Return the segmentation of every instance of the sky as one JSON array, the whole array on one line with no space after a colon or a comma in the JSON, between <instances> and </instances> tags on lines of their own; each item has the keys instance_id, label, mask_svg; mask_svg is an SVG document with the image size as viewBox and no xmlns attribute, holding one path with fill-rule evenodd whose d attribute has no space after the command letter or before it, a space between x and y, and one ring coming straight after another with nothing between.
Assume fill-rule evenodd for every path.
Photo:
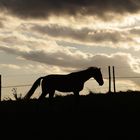
<instances>
[{"instance_id":1,"label":"sky","mask_svg":"<svg viewBox=\"0 0 140 140\"><path fill-rule=\"evenodd\" d=\"M86 84L83 94L84 94L86 89L98 92L103 92L108 90L108 66L115 66L115 72L117 77L128 77L126 78L117 78L116 81L117 90L128 90L126 89L136 90L140 90L140 72L140 22L140 0L58 0L0 0L0 72L2 76L2 86L5 87L11 85L30 85L39 77L43 75L54 74L65 74L87 68L90 66L100 67L102 71L105 82L104 86L100 87L95 80L89 80ZM11 96L11 89L3 88L3 97L7 97ZM18 91L24 94L29 90L29 87L24 87L24 90ZM138 78L131 78L136 77Z\"/></svg>"}]
</instances>

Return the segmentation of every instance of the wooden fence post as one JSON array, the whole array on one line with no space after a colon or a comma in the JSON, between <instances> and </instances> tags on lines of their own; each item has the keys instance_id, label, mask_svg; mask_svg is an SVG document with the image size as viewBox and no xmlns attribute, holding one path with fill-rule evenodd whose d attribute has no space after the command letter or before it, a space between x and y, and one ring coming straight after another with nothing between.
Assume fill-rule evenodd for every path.
<instances>
[{"instance_id":1,"label":"wooden fence post","mask_svg":"<svg viewBox=\"0 0 140 140\"><path fill-rule=\"evenodd\" d=\"M109 78L109 93L111 93L111 71L110 66L108 66Z\"/></svg>"},{"instance_id":2,"label":"wooden fence post","mask_svg":"<svg viewBox=\"0 0 140 140\"><path fill-rule=\"evenodd\" d=\"M116 93L116 89L115 78L115 67L113 65L112 69L113 67L113 83L114 89L114 93Z\"/></svg>"},{"instance_id":3,"label":"wooden fence post","mask_svg":"<svg viewBox=\"0 0 140 140\"><path fill-rule=\"evenodd\" d=\"M1 97L2 89L2 85L1 74L0 77L0 100L1 102Z\"/></svg>"}]
</instances>

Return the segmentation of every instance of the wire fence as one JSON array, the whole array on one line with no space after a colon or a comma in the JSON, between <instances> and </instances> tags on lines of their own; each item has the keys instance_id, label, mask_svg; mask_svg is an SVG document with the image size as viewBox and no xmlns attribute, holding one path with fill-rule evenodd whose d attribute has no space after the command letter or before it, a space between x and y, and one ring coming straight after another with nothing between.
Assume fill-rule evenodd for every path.
<instances>
[{"instance_id":1,"label":"wire fence","mask_svg":"<svg viewBox=\"0 0 140 140\"><path fill-rule=\"evenodd\" d=\"M47 75L43 73L37 73L35 74L17 74L19 75L15 74L4 75L0 76L2 77L1 90L4 90L14 88L25 88L29 89L33 84L35 80L39 77L43 75ZM116 87L117 91L126 90L135 90L135 84L129 85L129 87L127 82L128 80L131 81L138 81L140 84L140 75L138 76L122 76L122 73L120 77L117 73L115 77L116 81ZM107 72L108 72L106 69L106 75L103 76L104 80L105 80L106 84L101 87L95 86L93 87L94 91L98 91L97 90L101 92L103 91L108 92L109 84L108 85L109 77ZM21 80L17 80L17 81L22 81L22 83L18 82L18 83L13 82L7 83L5 79L9 79L8 80L11 78L12 80L10 81L16 81L16 80L16 79L20 79ZM126 83L124 82L119 84L119 81L126 81ZM121 69L118 67L115 70ZM89 88L87 87L87 89L91 89ZM26 81L26 84L23 83L25 83ZM92 78L91 80L93 80ZM12 83L14 84L11 84ZM111 88L112 90L112 87Z\"/></svg>"},{"instance_id":2,"label":"wire fence","mask_svg":"<svg viewBox=\"0 0 140 140\"><path fill-rule=\"evenodd\" d=\"M21 87L27 87L32 86L33 83L29 83L31 84L25 84L11 85L3 85L0 87L6 89L4 88L9 88L18 87L16 88ZM125 79L123 80L128 79L140 79L140 77L137 77L133 76L135 77L131 76L127 76L129 77L124 76L120 77L120 76L116 77L115 76L116 80L120 79ZM104 79L108 80L109 78L108 77L104 77ZM95 79L90 79L93 80Z\"/></svg>"},{"instance_id":3,"label":"wire fence","mask_svg":"<svg viewBox=\"0 0 140 140\"><path fill-rule=\"evenodd\" d=\"M3 89L8 88L12 88L17 87L15 88L22 87L27 87L32 86L32 84L28 84L26 85L16 85L6 86L2 86Z\"/></svg>"}]
</instances>

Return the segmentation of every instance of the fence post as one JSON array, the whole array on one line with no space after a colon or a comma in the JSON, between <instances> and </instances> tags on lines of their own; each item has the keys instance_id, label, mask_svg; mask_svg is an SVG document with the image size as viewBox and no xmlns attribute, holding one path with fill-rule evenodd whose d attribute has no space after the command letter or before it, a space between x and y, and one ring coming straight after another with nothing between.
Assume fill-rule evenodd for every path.
<instances>
[{"instance_id":1,"label":"fence post","mask_svg":"<svg viewBox=\"0 0 140 140\"><path fill-rule=\"evenodd\" d=\"M0 102L1 100L1 95L2 87L1 74L0 75Z\"/></svg>"},{"instance_id":2,"label":"fence post","mask_svg":"<svg viewBox=\"0 0 140 140\"><path fill-rule=\"evenodd\" d=\"M109 93L111 93L111 70L109 65L108 67L109 79Z\"/></svg>"},{"instance_id":3,"label":"fence post","mask_svg":"<svg viewBox=\"0 0 140 140\"><path fill-rule=\"evenodd\" d=\"M116 89L115 78L115 67L113 65L112 69L113 67L113 83L114 89L114 93L116 93Z\"/></svg>"}]
</instances>

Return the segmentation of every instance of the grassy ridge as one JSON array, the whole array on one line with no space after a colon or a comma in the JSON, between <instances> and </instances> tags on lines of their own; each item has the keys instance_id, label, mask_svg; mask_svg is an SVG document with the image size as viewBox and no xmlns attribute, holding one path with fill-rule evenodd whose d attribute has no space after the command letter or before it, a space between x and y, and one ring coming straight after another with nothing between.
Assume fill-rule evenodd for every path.
<instances>
[{"instance_id":1,"label":"grassy ridge","mask_svg":"<svg viewBox=\"0 0 140 140\"><path fill-rule=\"evenodd\" d=\"M50 106L48 98L47 98L42 101L36 100L38 99L33 99L26 101L27 100L18 99L14 101L15 100L6 100L1 102L0 105L0 111L1 113L16 112L16 113L21 112L30 112L45 111L43 112L53 111L54 113L65 112L77 111L82 112L92 112L96 111L100 112L104 111L119 112L139 112L140 110L140 92L136 91L138 92L127 91L129 92L124 92L103 94L95 94L91 93L88 95L81 95L78 103L76 103L73 95L63 96L56 96L53 101L52 105Z\"/></svg>"},{"instance_id":2,"label":"grassy ridge","mask_svg":"<svg viewBox=\"0 0 140 140\"><path fill-rule=\"evenodd\" d=\"M110 134L117 136L122 134L128 137L136 127L136 125L139 126L140 102L140 92L134 92L128 91L130 92L121 92L114 94L115 93L107 94L94 94L90 93L89 95L84 96L80 96L80 100L79 103L75 103L74 97L73 95L63 96L65 97L59 96L55 97L52 105L50 105L47 98L43 101L38 101L36 98L28 101L22 100L11 101L13 100L3 101L0 104L0 114L2 122L4 122L4 126L8 126L9 129L12 125L10 131L8 131L6 127L6 131L10 132L13 131L13 126L16 126L16 132L24 136L28 134L32 137L33 136L43 137L46 136L55 137L56 139L64 137L64 135L71 136L72 138L76 135L81 138L84 136L89 137L87 136L92 136L92 138L98 137L102 137L107 138L111 136ZM127 132L123 131L127 129Z\"/></svg>"}]
</instances>

